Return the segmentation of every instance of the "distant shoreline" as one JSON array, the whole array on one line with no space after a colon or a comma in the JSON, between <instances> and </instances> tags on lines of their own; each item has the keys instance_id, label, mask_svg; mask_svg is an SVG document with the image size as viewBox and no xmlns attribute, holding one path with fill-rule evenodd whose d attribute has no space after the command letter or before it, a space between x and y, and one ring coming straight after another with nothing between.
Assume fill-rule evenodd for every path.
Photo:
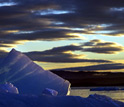
<instances>
[{"instance_id":1,"label":"distant shoreline","mask_svg":"<svg viewBox=\"0 0 124 107\"><path fill-rule=\"evenodd\" d=\"M54 73L60 76L65 79L70 81L71 82L71 86L74 87L90 87L105 86L124 86L124 73L119 73L103 72L76 72L60 71L51 71Z\"/></svg>"}]
</instances>

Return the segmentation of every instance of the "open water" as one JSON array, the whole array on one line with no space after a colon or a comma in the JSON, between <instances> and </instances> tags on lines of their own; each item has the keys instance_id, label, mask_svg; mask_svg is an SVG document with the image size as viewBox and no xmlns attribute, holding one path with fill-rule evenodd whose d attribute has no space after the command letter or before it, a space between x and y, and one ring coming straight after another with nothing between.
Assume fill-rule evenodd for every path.
<instances>
[{"instance_id":1,"label":"open water","mask_svg":"<svg viewBox=\"0 0 124 107\"><path fill-rule=\"evenodd\" d=\"M71 93L69 94L76 96L87 97L91 94L95 94L104 95L111 97L113 99L124 102L124 90L120 90L106 91L90 91L91 88L95 88L93 87L72 87L71 89ZM124 87L118 87L120 88L124 88Z\"/></svg>"}]
</instances>

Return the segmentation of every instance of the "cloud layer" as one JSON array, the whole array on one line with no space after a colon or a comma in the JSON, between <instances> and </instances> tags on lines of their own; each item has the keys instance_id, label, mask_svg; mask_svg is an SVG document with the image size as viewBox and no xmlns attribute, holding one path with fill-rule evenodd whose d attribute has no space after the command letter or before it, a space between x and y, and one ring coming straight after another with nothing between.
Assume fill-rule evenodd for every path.
<instances>
[{"instance_id":1,"label":"cloud layer","mask_svg":"<svg viewBox=\"0 0 124 107\"><path fill-rule=\"evenodd\" d=\"M124 52L124 47L119 44L112 42L108 42L96 39L94 40L92 40L83 44L82 46L84 47L83 50L84 51L97 53L108 54L115 54L120 52Z\"/></svg>"},{"instance_id":2,"label":"cloud layer","mask_svg":"<svg viewBox=\"0 0 124 107\"><path fill-rule=\"evenodd\" d=\"M55 48L52 50L50 50L42 52L29 52L25 54L28 55L32 60L42 62L47 62L62 63L71 63L86 62L97 62L101 63L108 62L112 62L107 60L93 59L88 59L84 57L86 55L75 54L71 52L67 51L63 52L58 50L53 52L54 49L56 50Z\"/></svg>"},{"instance_id":3,"label":"cloud layer","mask_svg":"<svg viewBox=\"0 0 124 107\"><path fill-rule=\"evenodd\" d=\"M110 64L102 64L90 66L80 67L66 68L63 70L73 70L86 71L99 71L103 70L101 71L108 70L117 70L124 69L124 64L118 63L114 63Z\"/></svg>"},{"instance_id":4,"label":"cloud layer","mask_svg":"<svg viewBox=\"0 0 124 107\"><path fill-rule=\"evenodd\" d=\"M0 0L0 16L1 14L0 21L0 52L1 50L0 56L3 56L3 54L6 54L6 50L20 44L31 41L49 41L72 40L82 40L82 43L75 45L70 45L58 47L57 46L45 51L29 52L26 53L29 57L35 61L63 63L64 62L68 63L73 62L111 62L107 60L101 59L90 59L84 54L87 52L101 54L116 54L124 51L124 46L115 42L104 41L97 36L97 39L89 40L83 42L84 37L91 35L91 39L95 35L105 37L105 36L112 37L119 37L121 38L124 34L124 7L124 2L121 0L106 0L102 1L96 0L60 0L19 0ZM78 50L79 54L76 53Z\"/></svg>"},{"instance_id":5,"label":"cloud layer","mask_svg":"<svg viewBox=\"0 0 124 107\"><path fill-rule=\"evenodd\" d=\"M112 42L103 41L98 39L93 39L95 40L91 40L91 41L78 44L74 44L63 46L51 48L51 49L43 51L38 51L26 52L25 54L29 56L33 61L46 62L51 62L58 63L56 62L63 63L68 63L85 62L102 62L100 63L107 62L112 62L108 60L103 60L102 58L100 59L88 59L86 54L84 53L87 52L97 53L104 54L116 54L124 51L124 47L119 44ZM6 52L2 52L1 55L2 57L2 54L6 54ZM76 53L77 51L78 53L78 54Z\"/></svg>"},{"instance_id":6,"label":"cloud layer","mask_svg":"<svg viewBox=\"0 0 124 107\"><path fill-rule=\"evenodd\" d=\"M34 52L30 52L26 53L29 57L35 61L48 62L54 62L58 63L57 62L61 63L65 62L67 63L84 62L102 62L100 63L107 62L112 62L108 60L92 59L88 59L85 54L85 52L99 53L104 54L116 54L124 51L124 47L119 44L112 42L108 42L96 39L95 39L93 40L92 40L88 42L77 44L73 44L65 46L55 47L51 49L39 52L38 51ZM77 50L79 53L78 55L76 52Z\"/></svg>"},{"instance_id":7,"label":"cloud layer","mask_svg":"<svg viewBox=\"0 0 124 107\"><path fill-rule=\"evenodd\" d=\"M124 3L120 0L116 1L111 0L103 1L93 0L95 1L89 0L72 0L66 1L52 0L20 0L22 1L16 0L11 0L11 2L7 0L0 2L1 6L0 7L0 15L1 13L0 22L0 33L1 33L0 37L0 42L4 42L4 44L17 44L19 43L15 41L23 41L28 40L26 41L35 40L57 40L74 39L79 38L80 40L80 36L75 35L68 35L69 33L71 34L75 32L79 32L83 34L99 34L111 36L122 36L124 32L123 30L124 24L123 25L124 21L123 19L124 17L123 13L124 11L124 7L123 9ZM4 5L2 4L7 3L11 3L15 3L15 5L9 5L11 6Z\"/></svg>"}]
</instances>

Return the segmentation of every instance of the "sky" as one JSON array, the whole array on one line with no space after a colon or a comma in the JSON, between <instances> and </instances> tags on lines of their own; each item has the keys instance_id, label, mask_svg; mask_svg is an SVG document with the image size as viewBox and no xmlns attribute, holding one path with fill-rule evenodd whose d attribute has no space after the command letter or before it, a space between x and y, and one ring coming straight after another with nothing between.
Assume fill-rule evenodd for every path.
<instances>
[{"instance_id":1,"label":"sky","mask_svg":"<svg viewBox=\"0 0 124 107\"><path fill-rule=\"evenodd\" d=\"M24 53L29 57L35 62L47 70L51 69L70 68L74 67L76 71L80 68L83 70L111 71L120 72L124 71L124 57L123 59L124 53L124 2L121 0L102 0L104 1L96 0L0 0L0 57L1 59L6 56L7 53L13 48Z\"/></svg>"}]
</instances>

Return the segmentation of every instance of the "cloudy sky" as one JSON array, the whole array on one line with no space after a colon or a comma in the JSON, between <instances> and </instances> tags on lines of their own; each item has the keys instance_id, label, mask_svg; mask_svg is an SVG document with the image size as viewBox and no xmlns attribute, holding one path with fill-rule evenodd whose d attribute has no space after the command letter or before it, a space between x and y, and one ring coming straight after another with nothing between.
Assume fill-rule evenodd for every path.
<instances>
[{"instance_id":1,"label":"cloudy sky","mask_svg":"<svg viewBox=\"0 0 124 107\"><path fill-rule=\"evenodd\" d=\"M89 67L94 69L92 70L105 70L124 71L124 27L124 4L123 0L102 0L104 1L96 0L0 0L0 57L3 58L6 54L8 52L13 48L24 53L30 57L34 61L45 69L67 68L72 67L80 67L87 68ZM103 66L107 66L106 70ZM93 68L98 67L95 69Z\"/></svg>"}]
</instances>

